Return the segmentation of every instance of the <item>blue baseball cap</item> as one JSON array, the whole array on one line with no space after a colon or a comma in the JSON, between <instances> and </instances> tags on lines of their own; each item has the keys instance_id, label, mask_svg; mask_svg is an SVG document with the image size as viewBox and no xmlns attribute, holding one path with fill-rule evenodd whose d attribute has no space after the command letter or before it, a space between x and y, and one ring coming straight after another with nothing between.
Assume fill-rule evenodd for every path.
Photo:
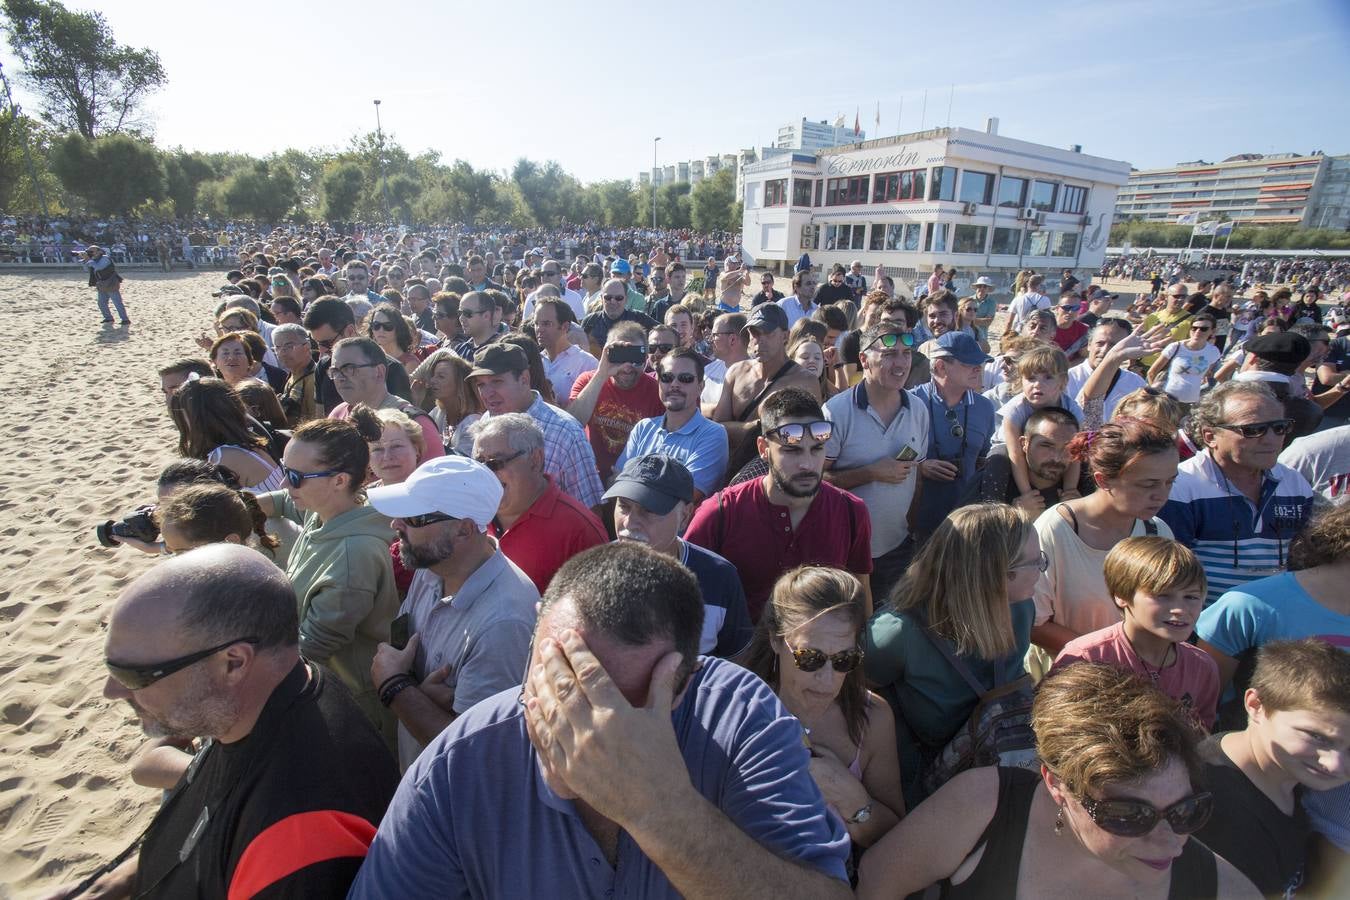
<instances>
[{"instance_id":1,"label":"blue baseball cap","mask_svg":"<svg viewBox=\"0 0 1350 900\"><path fill-rule=\"evenodd\" d=\"M936 347L928 353L930 359L952 358L963 365L981 365L993 359L981 349L977 341L967 333L959 331L949 331L936 339Z\"/></svg>"},{"instance_id":2,"label":"blue baseball cap","mask_svg":"<svg viewBox=\"0 0 1350 900\"><path fill-rule=\"evenodd\" d=\"M617 259L610 265L610 273L618 275L627 275L631 274L631 265L624 259Z\"/></svg>"}]
</instances>

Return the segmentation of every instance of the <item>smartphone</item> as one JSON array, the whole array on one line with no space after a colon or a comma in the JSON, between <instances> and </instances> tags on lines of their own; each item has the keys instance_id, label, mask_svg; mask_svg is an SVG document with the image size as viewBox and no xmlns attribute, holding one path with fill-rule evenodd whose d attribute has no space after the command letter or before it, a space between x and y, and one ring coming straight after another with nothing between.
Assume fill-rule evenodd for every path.
<instances>
[{"instance_id":1,"label":"smartphone","mask_svg":"<svg viewBox=\"0 0 1350 900\"><path fill-rule=\"evenodd\" d=\"M410 624L410 613L403 613L395 618L390 625L390 644L396 649L400 650L405 649L410 638L409 628Z\"/></svg>"},{"instance_id":2,"label":"smartphone","mask_svg":"<svg viewBox=\"0 0 1350 900\"><path fill-rule=\"evenodd\" d=\"M646 358L646 347L616 344L609 347L608 354L610 362L617 365L626 363L639 364L644 363Z\"/></svg>"},{"instance_id":3,"label":"smartphone","mask_svg":"<svg viewBox=\"0 0 1350 900\"><path fill-rule=\"evenodd\" d=\"M906 462L911 461L917 458L917 452L911 445L906 445L899 453L896 458L897 461Z\"/></svg>"}]
</instances>

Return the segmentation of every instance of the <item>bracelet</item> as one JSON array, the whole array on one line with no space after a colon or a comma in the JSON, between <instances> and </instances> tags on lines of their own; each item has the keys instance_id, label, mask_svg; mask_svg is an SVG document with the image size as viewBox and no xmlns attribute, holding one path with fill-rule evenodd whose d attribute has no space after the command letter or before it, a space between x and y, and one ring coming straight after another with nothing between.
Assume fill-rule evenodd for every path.
<instances>
[{"instance_id":1,"label":"bracelet","mask_svg":"<svg viewBox=\"0 0 1350 900\"><path fill-rule=\"evenodd\" d=\"M400 678L380 692L379 697L380 702L386 707L390 706L397 695L408 688L416 686L417 682L409 676L403 674Z\"/></svg>"},{"instance_id":2,"label":"bracelet","mask_svg":"<svg viewBox=\"0 0 1350 900\"><path fill-rule=\"evenodd\" d=\"M399 672L386 678L376 689L376 694L382 694L389 685L398 679L407 677L411 677L411 672Z\"/></svg>"}]
</instances>

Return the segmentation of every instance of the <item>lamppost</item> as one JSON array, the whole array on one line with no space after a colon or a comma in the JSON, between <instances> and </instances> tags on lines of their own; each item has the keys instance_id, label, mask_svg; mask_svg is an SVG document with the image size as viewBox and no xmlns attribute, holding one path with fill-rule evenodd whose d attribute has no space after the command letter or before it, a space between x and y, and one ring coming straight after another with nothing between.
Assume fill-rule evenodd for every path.
<instances>
[{"instance_id":1,"label":"lamppost","mask_svg":"<svg viewBox=\"0 0 1350 900\"><path fill-rule=\"evenodd\" d=\"M381 100L375 98L374 103L377 125L377 141L378 145L377 156L380 173L381 190L386 221L390 219L390 207L387 189L387 181L385 175L383 155L383 140L380 113Z\"/></svg>"},{"instance_id":2,"label":"lamppost","mask_svg":"<svg viewBox=\"0 0 1350 900\"><path fill-rule=\"evenodd\" d=\"M653 147L653 170L651 182L652 200L652 225L654 231L657 227L657 214L656 183L655 178L657 162L657 145L661 138L659 136L654 138Z\"/></svg>"}]
</instances>

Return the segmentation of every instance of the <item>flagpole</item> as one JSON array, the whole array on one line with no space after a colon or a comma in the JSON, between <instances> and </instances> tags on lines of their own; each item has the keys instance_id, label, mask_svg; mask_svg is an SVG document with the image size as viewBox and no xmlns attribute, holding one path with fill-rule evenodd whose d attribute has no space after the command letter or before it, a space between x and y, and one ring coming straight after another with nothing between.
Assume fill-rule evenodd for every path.
<instances>
[{"instance_id":1,"label":"flagpole","mask_svg":"<svg viewBox=\"0 0 1350 900\"><path fill-rule=\"evenodd\" d=\"M898 112L897 115L897 134L903 134L902 120L903 114L903 93L900 99Z\"/></svg>"},{"instance_id":2,"label":"flagpole","mask_svg":"<svg viewBox=\"0 0 1350 900\"><path fill-rule=\"evenodd\" d=\"M952 84L949 93L949 103L946 126L950 127L951 114L954 101L954 84Z\"/></svg>"},{"instance_id":3,"label":"flagpole","mask_svg":"<svg viewBox=\"0 0 1350 900\"><path fill-rule=\"evenodd\" d=\"M921 120L920 131L923 131L926 123L926 114L927 90L925 87L923 98L923 103L921 111Z\"/></svg>"}]
</instances>

